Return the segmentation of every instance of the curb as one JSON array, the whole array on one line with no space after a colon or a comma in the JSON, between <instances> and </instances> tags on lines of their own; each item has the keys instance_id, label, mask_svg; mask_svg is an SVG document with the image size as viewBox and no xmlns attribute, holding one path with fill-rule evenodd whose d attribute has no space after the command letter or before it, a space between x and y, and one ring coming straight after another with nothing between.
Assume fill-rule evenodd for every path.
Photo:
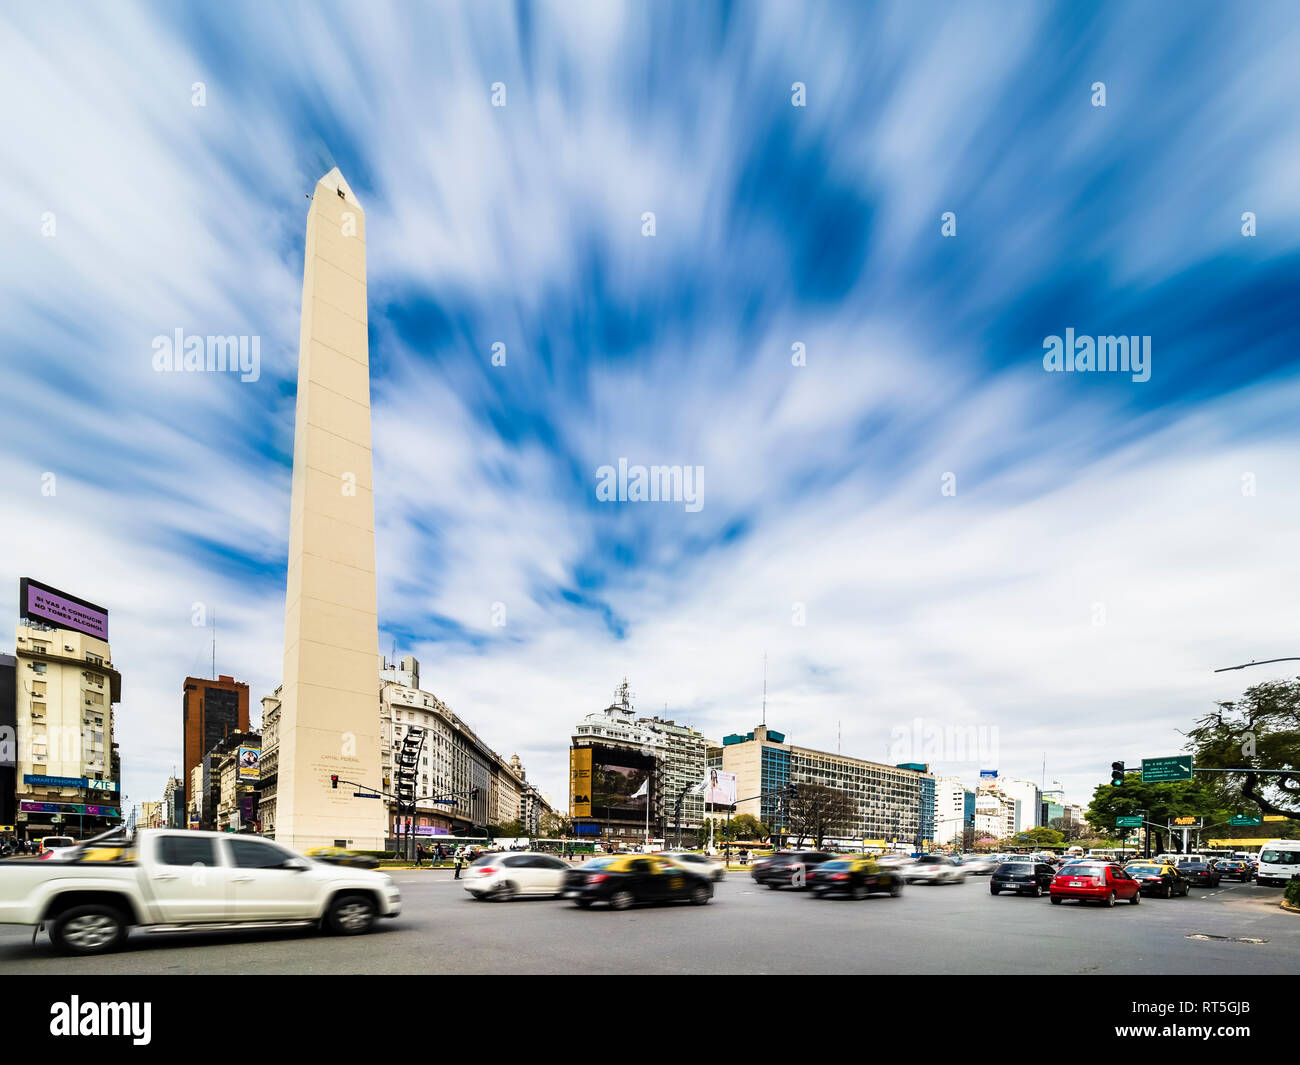
<instances>
[{"instance_id":1,"label":"curb","mask_svg":"<svg viewBox=\"0 0 1300 1065\"><path fill-rule=\"evenodd\" d=\"M1285 911L1297 914L1300 914L1300 905L1289 903L1283 898L1280 902L1280 907Z\"/></svg>"}]
</instances>

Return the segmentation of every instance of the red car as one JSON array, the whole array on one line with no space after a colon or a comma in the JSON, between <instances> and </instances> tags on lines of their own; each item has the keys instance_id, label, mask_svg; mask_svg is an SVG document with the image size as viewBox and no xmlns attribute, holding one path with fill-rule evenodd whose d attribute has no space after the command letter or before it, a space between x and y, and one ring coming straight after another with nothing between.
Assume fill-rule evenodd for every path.
<instances>
[{"instance_id":1,"label":"red car","mask_svg":"<svg viewBox=\"0 0 1300 1065\"><path fill-rule=\"evenodd\" d=\"M1127 873L1118 865L1102 863L1086 863L1066 867L1054 877L1049 888L1050 900L1055 906L1070 898L1086 901L1096 901L1108 906L1114 906L1117 900L1126 900L1135 906L1141 902L1140 883Z\"/></svg>"}]
</instances>

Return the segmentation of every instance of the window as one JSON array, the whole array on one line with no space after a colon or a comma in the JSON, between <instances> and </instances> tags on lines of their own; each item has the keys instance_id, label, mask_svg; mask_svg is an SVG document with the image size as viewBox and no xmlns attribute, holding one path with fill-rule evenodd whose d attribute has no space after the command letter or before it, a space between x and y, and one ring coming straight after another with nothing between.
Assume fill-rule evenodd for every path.
<instances>
[{"instance_id":1,"label":"window","mask_svg":"<svg viewBox=\"0 0 1300 1065\"><path fill-rule=\"evenodd\" d=\"M47 666L43 663L30 663L31 667L37 674L45 674L47 671Z\"/></svg>"},{"instance_id":2,"label":"window","mask_svg":"<svg viewBox=\"0 0 1300 1065\"><path fill-rule=\"evenodd\" d=\"M158 852L159 864L171 866L216 866L214 840L206 837L170 835L160 838Z\"/></svg>"},{"instance_id":3,"label":"window","mask_svg":"<svg viewBox=\"0 0 1300 1065\"><path fill-rule=\"evenodd\" d=\"M278 868L283 866L285 862L296 857L294 854L273 844L259 840L245 839L231 839L226 841L230 848L234 866L241 868Z\"/></svg>"}]
</instances>

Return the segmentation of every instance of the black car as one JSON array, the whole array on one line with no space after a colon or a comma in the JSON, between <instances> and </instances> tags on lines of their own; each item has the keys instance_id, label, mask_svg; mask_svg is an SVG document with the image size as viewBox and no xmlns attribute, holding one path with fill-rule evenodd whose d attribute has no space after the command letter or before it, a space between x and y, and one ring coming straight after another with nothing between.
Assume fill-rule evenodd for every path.
<instances>
[{"instance_id":1,"label":"black car","mask_svg":"<svg viewBox=\"0 0 1300 1065\"><path fill-rule=\"evenodd\" d=\"M1214 869L1222 878L1248 882L1253 878L1254 872L1249 862L1238 860L1222 860L1215 863Z\"/></svg>"},{"instance_id":2,"label":"black car","mask_svg":"<svg viewBox=\"0 0 1300 1065\"><path fill-rule=\"evenodd\" d=\"M771 889L786 887L802 888L807 886L809 876L814 869L835 856L827 852L815 851L781 851L761 861L752 868L751 876L757 883L764 884Z\"/></svg>"},{"instance_id":3,"label":"black car","mask_svg":"<svg viewBox=\"0 0 1300 1065\"><path fill-rule=\"evenodd\" d=\"M902 894L904 879L898 867L880 865L874 858L868 857L832 858L818 865L808 876L808 885L814 897L824 897L833 894L846 894L856 900L865 899L870 893L886 893L895 898Z\"/></svg>"},{"instance_id":4,"label":"black car","mask_svg":"<svg viewBox=\"0 0 1300 1065\"><path fill-rule=\"evenodd\" d=\"M1130 862L1124 870L1139 883L1139 889L1142 894L1168 899L1179 895L1184 896L1188 894L1190 883L1187 877L1175 867L1163 862Z\"/></svg>"},{"instance_id":5,"label":"black car","mask_svg":"<svg viewBox=\"0 0 1300 1065\"><path fill-rule=\"evenodd\" d=\"M1208 863L1204 862L1180 861L1176 867L1178 872L1188 880L1190 884L1197 886L1212 887L1220 886L1220 873Z\"/></svg>"},{"instance_id":6,"label":"black car","mask_svg":"<svg viewBox=\"0 0 1300 1065\"><path fill-rule=\"evenodd\" d=\"M1057 871L1047 863L1040 863L1009 861L1000 864L993 873L990 882L990 893L995 896L1004 891L1040 897L1047 892Z\"/></svg>"},{"instance_id":7,"label":"black car","mask_svg":"<svg viewBox=\"0 0 1300 1065\"><path fill-rule=\"evenodd\" d=\"M653 855L614 855L595 858L568 872L565 882L564 897L573 899L577 906L584 909L599 901L607 902L612 909L623 910L637 903L655 903L683 901L698 905L707 904L714 895L713 883L709 877L696 873L662 857Z\"/></svg>"}]
</instances>

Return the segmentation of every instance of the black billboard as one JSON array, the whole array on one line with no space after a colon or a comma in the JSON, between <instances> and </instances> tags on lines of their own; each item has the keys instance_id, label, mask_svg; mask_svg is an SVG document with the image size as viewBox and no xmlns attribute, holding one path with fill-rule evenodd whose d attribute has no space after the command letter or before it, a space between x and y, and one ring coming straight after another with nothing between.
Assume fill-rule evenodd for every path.
<instances>
[{"instance_id":1,"label":"black billboard","mask_svg":"<svg viewBox=\"0 0 1300 1065\"><path fill-rule=\"evenodd\" d=\"M645 821L648 807L653 802L655 761L653 756L620 748L592 745L591 797L591 817L602 820ZM654 820L654 810L650 809L650 818Z\"/></svg>"},{"instance_id":2,"label":"black billboard","mask_svg":"<svg viewBox=\"0 0 1300 1065\"><path fill-rule=\"evenodd\" d=\"M0 825L10 826L15 824L16 802L16 756L17 752L16 715L16 660L14 656L0 653Z\"/></svg>"}]
</instances>

